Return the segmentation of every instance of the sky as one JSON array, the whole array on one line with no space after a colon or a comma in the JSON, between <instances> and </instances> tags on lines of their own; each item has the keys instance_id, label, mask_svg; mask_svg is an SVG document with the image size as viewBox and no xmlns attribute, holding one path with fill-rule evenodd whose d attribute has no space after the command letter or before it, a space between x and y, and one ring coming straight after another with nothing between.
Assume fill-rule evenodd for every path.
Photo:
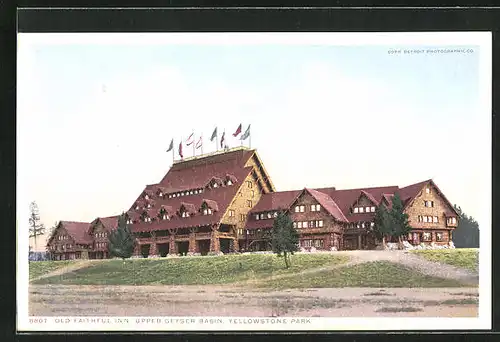
<instances>
[{"instance_id":1,"label":"sky","mask_svg":"<svg viewBox=\"0 0 500 342\"><path fill-rule=\"evenodd\" d=\"M129 208L147 184L159 183L172 164L172 154L165 151L173 137L176 146L194 130L196 137L204 136L204 153L216 150L209 138L215 126L228 137L241 122L244 130L251 123L251 144L258 152L278 191L333 186L339 189L392 185L404 186L432 178L450 201L477 219L481 227L490 223L491 211L491 113L482 90L491 88L481 78L481 47L449 40L411 45L382 40L378 43L345 44L304 38L300 44L283 42L245 44L245 39L219 39L212 43L209 35L197 35L198 39L152 41L151 36L143 40L121 34L119 39L96 33L82 36L67 34L61 41L49 39L50 34L19 34L18 41L17 121L17 190L18 222L27 223L29 203L36 200L43 224L49 227L59 220L90 222L97 217L116 215ZM429 48L460 48L467 52L439 53L403 53L409 49ZM228 139L229 147L241 145L236 139ZM185 148L185 156L192 156L192 150ZM401 48L401 54L388 53Z\"/></svg>"}]
</instances>

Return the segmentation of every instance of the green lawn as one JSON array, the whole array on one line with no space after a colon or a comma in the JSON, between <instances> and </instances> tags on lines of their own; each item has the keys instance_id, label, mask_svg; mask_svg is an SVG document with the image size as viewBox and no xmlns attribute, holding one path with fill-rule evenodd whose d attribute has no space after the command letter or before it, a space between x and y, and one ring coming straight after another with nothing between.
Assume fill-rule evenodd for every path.
<instances>
[{"instance_id":1,"label":"green lawn","mask_svg":"<svg viewBox=\"0 0 500 342\"><path fill-rule=\"evenodd\" d=\"M431 250L412 250L411 252L423 257L431 261L443 263L458 267L465 268L470 270L477 271L478 269L478 249L474 248L459 248L455 249Z\"/></svg>"},{"instance_id":2,"label":"green lawn","mask_svg":"<svg viewBox=\"0 0 500 342\"><path fill-rule=\"evenodd\" d=\"M464 285L456 281L428 276L412 270L398 264L385 261L379 261L375 262L369 262L352 266L347 266L329 271L324 271L312 274L294 276L276 280L264 282L258 285L265 288L281 289L292 288L325 288L348 287L423 287L459 287Z\"/></svg>"},{"instance_id":3,"label":"green lawn","mask_svg":"<svg viewBox=\"0 0 500 342\"><path fill-rule=\"evenodd\" d=\"M33 279L44 274L48 273L75 262L76 261L38 261L34 262L29 262L29 279Z\"/></svg>"},{"instance_id":4,"label":"green lawn","mask_svg":"<svg viewBox=\"0 0 500 342\"><path fill-rule=\"evenodd\" d=\"M252 279L261 279L273 275L288 273L295 273L305 269L320 267L330 264L346 263L349 257L326 254L296 254L291 257L291 265L290 269L285 269L283 258L270 254L264 255L232 255L213 257L203 257L160 259L106 260L91 265L59 276L44 278L33 283L40 284L76 284L139 285L162 284L168 285L209 284L223 284Z\"/></svg>"}]
</instances>

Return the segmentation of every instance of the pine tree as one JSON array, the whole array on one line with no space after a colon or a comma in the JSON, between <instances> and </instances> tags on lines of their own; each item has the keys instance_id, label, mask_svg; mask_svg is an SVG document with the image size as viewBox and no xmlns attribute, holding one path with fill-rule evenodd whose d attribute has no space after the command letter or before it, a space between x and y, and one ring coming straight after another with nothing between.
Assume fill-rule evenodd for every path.
<instances>
[{"instance_id":1,"label":"pine tree","mask_svg":"<svg viewBox=\"0 0 500 342\"><path fill-rule=\"evenodd\" d=\"M34 201L30 203L29 232L29 238L33 237L34 239L34 244L36 249L37 243L37 237L45 234L45 229L44 224L40 223L40 219L39 210L37 205L35 201Z\"/></svg>"},{"instance_id":2,"label":"pine tree","mask_svg":"<svg viewBox=\"0 0 500 342\"><path fill-rule=\"evenodd\" d=\"M457 248L479 248L479 225L477 221L471 216L469 216L465 213L463 211L460 206L454 205L455 210L457 211L459 215L457 228L453 232L452 240L454 244Z\"/></svg>"},{"instance_id":3,"label":"pine tree","mask_svg":"<svg viewBox=\"0 0 500 342\"><path fill-rule=\"evenodd\" d=\"M109 242L109 250L111 255L122 258L122 259L129 258L133 253L135 245L135 240L133 235L131 232L126 220L126 216L124 213L118 217L118 225L117 229L111 231L108 238Z\"/></svg>"},{"instance_id":4,"label":"pine tree","mask_svg":"<svg viewBox=\"0 0 500 342\"><path fill-rule=\"evenodd\" d=\"M281 211L280 211L274 221L272 230L271 235L272 251L279 256L284 256L285 264L286 268L289 268L290 266L289 254L293 255L298 249L299 239L299 235L297 231L293 226L293 223L291 219L288 215Z\"/></svg>"},{"instance_id":5,"label":"pine tree","mask_svg":"<svg viewBox=\"0 0 500 342\"><path fill-rule=\"evenodd\" d=\"M382 240L383 246L385 250L386 247L386 237L392 235L392 229L391 216L385 205L381 203L376 209L374 219L374 230L378 238Z\"/></svg>"},{"instance_id":6,"label":"pine tree","mask_svg":"<svg viewBox=\"0 0 500 342\"><path fill-rule=\"evenodd\" d=\"M409 223L408 218L409 218L408 214L404 212L404 206L399 194L396 193L392 199L392 207L390 213L392 224L392 236L397 237L399 242L399 248L402 249L403 247L403 237L407 235L412 229Z\"/></svg>"}]
</instances>

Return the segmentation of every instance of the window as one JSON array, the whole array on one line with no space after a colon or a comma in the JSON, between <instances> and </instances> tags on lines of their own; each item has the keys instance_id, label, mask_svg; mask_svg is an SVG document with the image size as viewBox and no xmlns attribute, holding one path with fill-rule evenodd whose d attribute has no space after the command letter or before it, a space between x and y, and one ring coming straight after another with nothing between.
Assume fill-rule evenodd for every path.
<instances>
[{"instance_id":1,"label":"window","mask_svg":"<svg viewBox=\"0 0 500 342\"><path fill-rule=\"evenodd\" d=\"M232 185L232 181L230 180L228 180L227 183L228 186Z\"/></svg>"},{"instance_id":2,"label":"window","mask_svg":"<svg viewBox=\"0 0 500 342\"><path fill-rule=\"evenodd\" d=\"M243 214L240 214L240 222L245 222L246 218L247 217Z\"/></svg>"},{"instance_id":3,"label":"window","mask_svg":"<svg viewBox=\"0 0 500 342\"><path fill-rule=\"evenodd\" d=\"M243 229L238 229L238 235L243 235Z\"/></svg>"},{"instance_id":4,"label":"window","mask_svg":"<svg viewBox=\"0 0 500 342\"><path fill-rule=\"evenodd\" d=\"M179 196L184 196L184 192L183 192L179 194L181 195Z\"/></svg>"},{"instance_id":5,"label":"window","mask_svg":"<svg viewBox=\"0 0 500 342\"><path fill-rule=\"evenodd\" d=\"M427 216L423 216L423 219L425 223L429 222L427 220Z\"/></svg>"},{"instance_id":6,"label":"window","mask_svg":"<svg viewBox=\"0 0 500 342\"><path fill-rule=\"evenodd\" d=\"M365 207L365 212L368 213L370 212L370 207Z\"/></svg>"},{"instance_id":7,"label":"window","mask_svg":"<svg viewBox=\"0 0 500 342\"><path fill-rule=\"evenodd\" d=\"M293 228L297 228L297 222L293 222Z\"/></svg>"},{"instance_id":8,"label":"window","mask_svg":"<svg viewBox=\"0 0 500 342\"><path fill-rule=\"evenodd\" d=\"M136 204L135 210L139 210L139 206L137 205Z\"/></svg>"},{"instance_id":9,"label":"window","mask_svg":"<svg viewBox=\"0 0 500 342\"><path fill-rule=\"evenodd\" d=\"M455 217L452 217L451 219L451 223L454 224L456 224L457 221Z\"/></svg>"},{"instance_id":10,"label":"window","mask_svg":"<svg viewBox=\"0 0 500 342\"><path fill-rule=\"evenodd\" d=\"M203 189L199 189L199 193L203 193L204 190Z\"/></svg>"},{"instance_id":11,"label":"window","mask_svg":"<svg viewBox=\"0 0 500 342\"><path fill-rule=\"evenodd\" d=\"M273 216L275 219L278 215L278 212L275 211L273 214Z\"/></svg>"},{"instance_id":12,"label":"window","mask_svg":"<svg viewBox=\"0 0 500 342\"><path fill-rule=\"evenodd\" d=\"M267 213L267 218L270 219L272 218L272 213L270 212Z\"/></svg>"},{"instance_id":13,"label":"window","mask_svg":"<svg viewBox=\"0 0 500 342\"><path fill-rule=\"evenodd\" d=\"M316 223L315 225L316 221L309 221L309 227L312 228L317 227L317 226Z\"/></svg>"},{"instance_id":14,"label":"window","mask_svg":"<svg viewBox=\"0 0 500 342\"><path fill-rule=\"evenodd\" d=\"M322 248L324 244L324 240L320 239L318 240L314 240L314 246L318 248Z\"/></svg>"},{"instance_id":15,"label":"window","mask_svg":"<svg viewBox=\"0 0 500 342\"><path fill-rule=\"evenodd\" d=\"M151 208L151 204L148 203L147 206L148 209Z\"/></svg>"},{"instance_id":16,"label":"window","mask_svg":"<svg viewBox=\"0 0 500 342\"><path fill-rule=\"evenodd\" d=\"M181 214L181 217L186 218L190 217L190 215L187 211L183 211Z\"/></svg>"},{"instance_id":17,"label":"window","mask_svg":"<svg viewBox=\"0 0 500 342\"><path fill-rule=\"evenodd\" d=\"M353 210L354 213L358 213L358 209L356 206Z\"/></svg>"},{"instance_id":18,"label":"window","mask_svg":"<svg viewBox=\"0 0 500 342\"><path fill-rule=\"evenodd\" d=\"M213 188L217 188L218 186L218 184L217 183L213 183Z\"/></svg>"},{"instance_id":19,"label":"window","mask_svg":"<svg viewBox=\"0 0 500 342\"><path fill-rule=\"evenodd\" d=\"M373 206L369 209L371 209L371 212L375 212L376 210L375 206Z\"/></svg>"},{"instance_id":20,"label":"window","mask_svg":"<svg viewBox=\"0 0 500 342\"><path fill-rule=\"evenodd\" d=\"M254 198L255 196L255 192L253 189L251 192L251 197Z\"/></svg>"},{"instance_id":21,"label":"window","mask_svg":"<svg viewBox=\"0 0 500 342\"><path fill-rule=\"evenodd\" d=\"M323 220L319 220L318 223L318 227L323 227Z\"/></svg>"},{"instance_id":22,"label":"window","mask_svg":"<svg viewBox=\"0 0 500 342\"><path fill-rule=\"evenodd\" d=\"M438 216L434 216L433 218L433 222L436 223L438 223Z\"/></svg>"},{"instance_id":23,"label":"window","mask_svg":"<svg viewBox=\"0 0 500 342\"><path fill-rule=\"evenodd\" d=\"M208 215L208 210L205 208L203 211L204 216L205 215Z\"/></svg>"},{"instance_id":24,"label":"window","mask_svg":"<svg viewBox=\"0 0 500 342\"><path fill-rule=\"evenodd\" d=\"M359 207L359 213L364 213L364 207Z\"/></svg>"},{"instance_id":25,"label":"window","mask_svg":"<svg viewBox=\"0 0 500 342\"><path fill-rule=\"evenodd\" d=\"M260 219L264 219L264 213L261 213L260 215Z\"/></svg>"},{"instance_id":26,"label":"window","mask_svg":"<svg viewBox=\"0 0 500 342\"><path fill-rule=\"evenodd\" d=\"M259 220L259 214L256 214L255 217L256 220Z\"/></svg>"},{"instance_id":27,"label":"window","mask_svg":"<svg viewBox=\"0 0 500 342\"><path fill-rule=\"evenodd\" d=\"M161 192L157 195L159 195L159 197L163 197L163 194Z\"/></svg>"},{"instance_id":28,"label":"window","mask_svg":"<svg viewBox=\"0 0 500 342\"><path fill-rule=\"evenodd\" d=\"M422 238L422 240L427 242L432 240L432 236L430 232L424 232Z\"/></svg>"},{"instance_id":29,"label":"window","mask_svg":"<svg viewBox=\"0 0 500 342\"><path fill-rule=\"evenodd\" d=\"M252 188L252 182L251 181L247 181L247 186L248 188Z\"/></svg>"},{"instance_id":30,"label":"window","mask_svg":"<svg viewBox=\"0 0 500 342\"><path fill-rule=\"evenodd\" d=\"M302 227L304 228L308 228L308 222L306 221L304 222L302 222Z\"/></svg>"},{"instance_id":31,"label":"window","mask_svg":"<svg viewBox=\"0 0 500 342\"><path fill-rule=\"evenodd\" d=\"M434 201L430 201L431 205L431 207L434 207Z\"/></svg>"},{"instance_id":32,"label":"window","mask_svg":"<svg viewBox=\"0 0 500 342\"><path fill-rule=\"evenodd\" d=\"M426 188L425 190L427 194L430 194L430 188Z\"/></svg>"},{"instance_id":33,"label":"window","mask_svg":"<svg viewBox=\"0 0 500 342\"><path fill-rule=\"evenodd\" d=\"M371 226L373 228L375 225L374 221L373 223L372 221L370 224L370 228Z\"/></svg>"},{"instance_id":34,"label":"window","mask_svg":"<svg viewBox=\"0 0 500 342\"><path fill-rule=\"evenodd\" d=\"M188 193L191 195L193 195L193 191L192 190Z\"/></svg>"},{"instance_id":35,"label":"window","mask_svg":"<svg viewBox=\"0 0 500 342\"><path fill-rule=\"evenodd\" d=\"M361 224L361 228L365 228L365 224L363 221Z\"/></svg>"},{"instance_id":36,"label":"window","mask_svg":"<svg viewBox=\"0 0 500 342\"><path fill-rule=\"evenodd\" d=\"M298 228L302 228L302 222L298 222Z\"/></svg>"},{"instance_id":37,"label":"window","mask_svg":"<svg viewBox=\"0 0 500 342\"><path fill-rule=\"evenodd\" d=\"M229 212L229 217L234 217L234 210L230 209Z\"/></svg>"},{"instance_id":38,"label":"window","mask_svg":"<svg viewBox=\"0 0 500 342\"><path fill-rule=\"evenodd\" d=\"M305 207L306 206L302 205L300 207L300 212L303 213L305 212Z\"/></svg>"},{"instance_id":39,"label":"window","mask_svg":"<svg viewBox=\"0 0 500 342\"><path fill-rule=\"evenodd\" d=\"M418 215L418 222L422 222L423 219L421 215Z\"/></svg>"},{"instance_id":40,"label":"window","mask_svg":"<svg viewBox=\"0 0 500 342\"><path fill-rule=\"evenodd\" d=\"M300 207L299 206L295 206L295 211L296 213L300 212Z\"/></svg>"},{"instance_id":41,"label":"window","mask_svg":"<svg viewBox=\"0 0 500 342\"><path fill-rule=\"evenodd\" d=\"M438 241L439 242L444 240L443 237L443 233L441 232L436 232L436 241Z\"/></svg>"},{"instance_id":42,"label":"window","mask_svg":"<svg viewBox=\"0 0 500 342\"><path fill-rule=\"evenodd\" d=\"M311 247L312 245L312 241L314 241L309 239L307 240L303 240L304 247Z\"/></svg>"},{"instance_id":43,"label":"window","mask_svg":"<svg viewBox=\"0 0 500 342\"><path fill-rule=\"evenodd\" d=\"M143 197L147 200L149 199L149 196L147 194Z\"/></svg>"},{"instance_id":44,"label":"window","mask_svg":"<svg viewBox=\"0 0 500 342\"><path fill-rule=\"evenodd\" d=\"M251 200L247 200L247 205L250 209L252 206L252 201Z\"/></svg>"}]
</instances>

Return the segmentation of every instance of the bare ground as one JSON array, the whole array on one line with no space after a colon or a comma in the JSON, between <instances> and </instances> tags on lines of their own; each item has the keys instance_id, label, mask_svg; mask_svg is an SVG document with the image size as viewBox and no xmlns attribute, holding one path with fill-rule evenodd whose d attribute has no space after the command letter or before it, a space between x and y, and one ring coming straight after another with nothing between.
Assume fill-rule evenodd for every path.
<instances>
[{"instance_id":1,"label":"bare ground","mask_svg":"<svg viewBox=\"0 0 500 342\"><path fill-rule=\"evenodd\" d=\"M245 287L220 286L104 286L30 285L30 315L39 316L216 316L310 316L334 317L385 316L419 316L470 317L477 316L478 288L388 288L384 289L366 288L331 288L257 292Z\"/></svg>"}]
</instances>

